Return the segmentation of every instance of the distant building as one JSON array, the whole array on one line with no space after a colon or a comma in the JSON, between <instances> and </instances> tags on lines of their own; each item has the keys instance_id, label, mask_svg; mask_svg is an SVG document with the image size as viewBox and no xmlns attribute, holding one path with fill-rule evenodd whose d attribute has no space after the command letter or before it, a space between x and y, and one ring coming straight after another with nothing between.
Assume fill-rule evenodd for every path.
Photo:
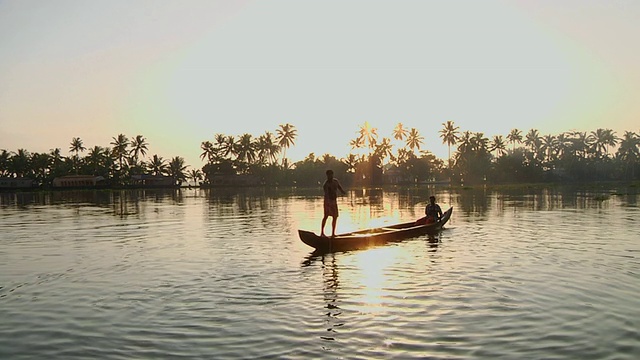
<instances>
[{"instance_id":1,"label":"distant building","mask_svg":"<svg viewBox=\"0 0 640 360\"><path fill-rule=\"evenodd\" d=\"M402 174L404 173L397 169L389 169L384 172L383 176L383 180L385 184L398 184L407 183L410 181Z\"/></svg>"},{"instance_id":2,"label":"distant building","mask_svg":"<svg viewBox=\"0 0 640 360\"><path fill-rule=\"evenodd\" d=\"M14 189L31 188L35 186L34 180L27 178L20 178L0 177L0 189Z\"/></svg>"},{"instance_id":3,"label":"distant building","mask_svg":"<svg viewBox=\"0 0 640 360\"><path fill-rule=\"evenodd\" d=\"M100 185L104 182L105 178L101 176L87 175L71 175L67 176L57 177L53 179L53 187L57 187L61 188L68 187L94 187Z\"/></svg>"},{"instance_id":4,"label":"distant building","mask_svg":"<svg viewBox=\"0 0 640 360\"><path fill-rule=\"evenodd\" d=\"M133 185L145 187L168 187L177 186L176 182L173 177L158 175L160 176L145 174L138 175L131 175L131 182Z\"/></svg>"}]
</instances>

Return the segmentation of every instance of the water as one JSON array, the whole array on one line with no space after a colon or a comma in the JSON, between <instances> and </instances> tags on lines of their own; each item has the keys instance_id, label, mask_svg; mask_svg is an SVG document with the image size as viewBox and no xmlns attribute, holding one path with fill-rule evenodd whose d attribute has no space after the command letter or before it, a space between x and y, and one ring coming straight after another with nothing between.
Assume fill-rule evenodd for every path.
<instances>
[{"instance_id":1,"label":"water","mask_svg":"<svg viewBox=\"0 0 640 360\"><path fill-rule=\"evenodd\" d=\"M319 231L323 205L317 189L245 190L207 191L203 190L108 192L0 193L0 359L48 358L53 359L208 358L223 359L274 358L309 359L423 358L472 359L635 359L640 357L640 237L638 196L635 188L473 190L417 189L353 190L340 199L339 232L420 218L429 195L435 193L442 208L455 207L450 223L438 236L425 236L367 250L330 254L315 254L297 238L297 228Z\"/></svg>"}]
</instances>

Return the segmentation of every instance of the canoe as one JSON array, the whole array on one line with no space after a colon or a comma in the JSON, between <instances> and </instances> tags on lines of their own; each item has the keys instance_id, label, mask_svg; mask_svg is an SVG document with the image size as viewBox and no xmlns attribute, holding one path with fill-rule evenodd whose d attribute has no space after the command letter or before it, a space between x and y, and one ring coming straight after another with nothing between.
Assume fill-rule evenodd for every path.
<instances>
[{"instance_id":1,"label":"canoe","mask_svg":"<svg viewBox=\"0 0 640 360\"><path fill-rule=\"evenodd\" d=\"M348 233L338 234L334 237L328 237L320 236L310 231L302 230L298 230L300 239L307 245L321 251L340 251L361 249L384 244L390 242L399 241L408 238L428 234L432 234L440 230L448 221L452 213L453 209L452 207L445 211L439 222L423 225L416 225L415 221L377 228L366 229Z\"/></svg>"}]
</instances>

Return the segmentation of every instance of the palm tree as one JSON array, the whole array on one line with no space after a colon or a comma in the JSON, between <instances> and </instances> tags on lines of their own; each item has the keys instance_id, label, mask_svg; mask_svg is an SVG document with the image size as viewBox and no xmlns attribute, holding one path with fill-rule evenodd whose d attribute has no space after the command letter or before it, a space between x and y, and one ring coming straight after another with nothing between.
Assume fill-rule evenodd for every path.
<instances>
[{"instance_id":1,"label":"palm tree","mask_svg":"<svg viewBox=\"0 0 640 360\"><path fill-rule=\"evenodd\" d=\"M187 177L190 179L197 185L199 181L203 179L203 175L201 171L198 169L191 169L191 170L187 172Z\"/></svg>"},{"instance_id":2,"label":"palm tree","mask_svg":"<svg viewBox=\"0 0 640 360\"><path fill-rule=\"evenodd\" d=\"M342 161L346 166L347 164L347 172L351 173L355 173L356 168L359 161L358 157L354 154L348 154L348 156L344 159Z\"/></svg>"},{"instance_id":3,"label":"palm tree","mask_svg":"<svg viewBox=\"0 0 640 360\"><path fill-rule=\"evenodd\" d=\"M89 150L86 160L86 164L90 166L93 170L93 175L98 175L100 167L103 167L104 159L103 148L99 146L95 146Z\"/></svg>"},{"instance_id":4,"label":"palm tree","mask_svg":"<svg viewBox=\"0 0 640 360\"><path fill-rule=\"evenodd\" d=\"M411 128L411 129L408 136L407 137L406 143L408 148L413 152L416 147L419 151L420 149L420 145L424 143L423 142L424 139L418 132L415 128Z\"/></svg>"},{"instance_id":5,"label":"palm tree","mask_svg":"<svg viewBox=\"0 0 640 360\"><path fill-rule=\"evenodd\" d=\"M129 142L127 138L124 134L120 134L116 137L112 137L113 141L109 143L114 146L112 150L114 156L118 159L119 163L119 169L122 170L123 166L123 160L127 153L127 147L129 146Z\"/></svg>"},{"instance_id":6,"label":"palm tree","mask_svg":"<svg viewBox=\"0 0 640 360\"><path fill-rule=\"evenodd\" d=\"M540 136L538 130L534 129L530 129L530 130L526 135L524 142L526 146L530 148L532 152L534 152L539 148L541 143Z\"/></svg>"},{"instance_id":7,"label":"palm tree","mask_svg":"<svg viewBox=\"0 0 640 360\"><path fill-rule=\"evenodd\" d=\"M273 134L267 131L267 132L259 137L257 142L256 147L258 158L261 163L266 162L275 163L278 154L281 148L280 146L273 141Z\"/></svg>"},{"instance_id":8,"label":"palm tree","mask_svg":"<svg viewBox=\"0 0 640 360\"><path fill-rule=\"evenodd\" d=\"M629 169L631 169L631 178L633 179L635 176L635 164L637 164L640 159L640 137L633 132L625 131L622 140L621 138L620 146L616 154L617 157L624 163L626 168L624 173L629 174Z\"/></svg>"},{"instance_id":9,"label":"palm tree","mask_svg":"<svg viewBox=\"0 0 640 360\"><path fill-rule=\"evenodd\" d=\"M604 156L607 157L608 155L608 146L616 146L618 138L616 137L614 132L610 129L597 129L596 132L592 131L589 137L591 141L594 150L597 157L600 158L604 151Z\"/></svg>"},{"instance_id":10,"label":"palm tree","mask_svg":"<svg viewBox=\"0 0 640 360\"><path fill-rule=\"evenodd\" d=\"M255 162L256 158L256 149L255 144L253 140L252 135L245 133L240 138L237 144L237 150L236 154L239 161L246 163L247 167Z\"/></svg>"},{"instance_id":11,"label":"palm tree","mask_svg":"<svg viewBox=\"0 0 640 360\"><path fill-rule=\"evenodd\" d=\"M234 136L230 135L225 138L225 140L220 149L222 157L229 158L229 159L233 156L237 155L237 151L238 147Z\"/></svg>"},{"instance_id":12,"label":"palm tree","mask_svg":"<svg viewBox=\"0 0 640 360\"><path fill-rule=\"evenodd\" d=\"M350 143L351 149L358 149L364 147L364 139L360 137L358 137L356 138L351 140Z\"/></svg>"},{"instance_id":13,"label":"palm tree","mask_svg":"<svg viewBox=\"0 0 640 360\"><path fill-rule=\"evenodd\" d=\"M467 158L466 154L470 153L473 149L472 135L471 131L465 130L458 138L458 144L456 154L454 155L456 158L456 166L462 168L466 167L467 163Z\"/></svg>"},{"instance_id":14,"label":"palm tree","mask_svg":"<svg viewBox=\"0 0 640 360\"><path fill-rule=\"evenodd\" d=\"M108 175L112 178L116 177L117 170L116 161L117 157L113 150L109 147L105 147L103 148L104 166Z\"/></svg>"},{"instance_id":15,"label":"palm tree","mask_svg":"<svg viewBox=\"0 0 640 360\"><path fill-rule=\"evenodd\" d=\"M9 160L9 170L10 174L14 174L17 177L24 177L29 171L31 155L26 149L20 149L11 156Z\"/></svg>"},{"instance_id":16,"label":"palm tree","mask_svg":"<svg viewBox=\"0 0 640 360\"><path fill-rule=\"evenodd\" d=\"M138 157L140 153L143 157L145 156L148 149L148 144L145 138L141 135L138 135L134 138L132 138L130 143L132 148L131 151L131 155L132 155L134 159L134 163L137 163Z\"/></svg>"},{"instance_id":17,"label":"palm tree","mask_svg":"<svg viewBox=\"0 0 640 360\"><path fill-rule=\"evenodd\" d=\"M161 157L157 155L153 155L152 159L151 160L148 164L148 170L152 172L155 176L159 176L166 173L168 169L168 166L165 160Z\"/></svg>"},{"instance_id":18,"label":"palm tree","mask_svg":"<svg viewBox=\"0 0 640 360\"><path fill-rule=\"evenodd\" d=\"M541 138L541 150L544 154L547 162L550 162L554 160L554 155L558 146L557 145L558 143L557 138L549 134L547 134Z\"/></svg>"},{"instance_id":19,"label":"palm tree","mask_svg":"<svg viewBox=\"0 0 640 360\"><path fill-rule=\"evenodd\" d=\"M64 164L64 158L61 154L61 150L60 148L56 148L54 149L50 149L49 155L50 163L49 165L52 173L57 174L61 173L60 167L61 169L62 164Z\"/></svg>"},{"instance_id":20,"label":"palm tree","mask_svg":"<svg viewBox=\"0 0 640 360\"><path fill-rule=\"evenodd\" d=\"M484 136L484 133L480 132L476 132L471 139L472 146L472 150L478 152L488 151L489 139Z\"/></svg>"},{"instance_id":21,"label":"palm tree","mask_svg":"<svg viewBox=\"0 0 640 360\"><path fill-rule=\"evenodd\" d=\"M223 153L223 149L225 148L226 144L227 138L224 134L220 133L218 133L214 136L215 144L213 145L213 149L210 162L212 161L216 162L220 162L222 158L221 154Z\"/></svg>"},{"instance_id":22,"label":"palm tree","mask_svg":"<svg viewBox=\"0 0 640 360\"><path fill-rule=\"evenodd\" d=\"M127 169L129 174L131 175L138 174L144 174L147 167L145 162L143 161L138 161L135 157L131 156L128 160L128 165Z\"/></svg>"},{"instance_id":23,"label":"palm tree","mask_svg":"<svg viewBox=\"0 0 640 360\"><path fill-rule=\"evenodd\" d=\"M186 181L187 176L185 172L187 167L184 162L184 158L177 156L172 158L169 164L168 169L168 175L173 178L176 182L176 184L181 184L185 179Z\"/></svg>"},{"instance_id":24,"label":"palm tree","mask_svg":"<svg viewBox=\"0 0 640 360\"><path fill-rule=\"evenodd\" d=\"M216 152L213 144L209 141L205 141L201 143L201 148L203 151L199 157L203 160L206 158L209 163L211 163L213 159Z\"/></svg>"},{"instance_id":25,"label":"palm tree","mask_svg":"<svg viewBox=\"0 0 640 360\"><path fill-rule=\"evenodd\" d=\"M283 150L283 154L282 163L285 168L288 168L286 157L286 151L291 145L295 145L295 140L297 136L297 131L294 126L287 123L283 125L279 125L279 129L276 130L277 135L276 138L277 143Z\"/></svg>"},{"instance_id":26,"label":"palm tree","mask_svg":"<svg viewBox=\"0 0 640 360\"><path fill-rule=\"evenodd\" d=\"M405 165L410 159L413 155L415 158L415 154L405 148L399 148L397 152L397 154L395 158L395 162L398 167L401 167Z\"/></svg>"},{"instance_id":27,"label":"palm tree","mask_svg":"<svg viewBox=\"0 0 640 360\"><path fill-rule=\"evenodd\" d=\"M526 136L524 141L525 145L530 148L530 155L532 156L531 160L540 161L542 157L541 150L542 142L538 130L534 129L530 129Z\"/></svg>"},{"instance_id":28,"label":"palm tree","mask_svg":"<svg viewBox=\"0 0 640 360\"><path fill-rule=\"evenodd\" d=\"M491 150L489 151L496 151L498 157L499 157L503 156L506 152L506 146L503 139L502 135L495 135L493 138L491 145Z\"/></svg>"},{"instance_id":29,"label":"palm tree","mask_svg":"<svg viewBox=\"0 0 640 360\"><path fill-rule=\"evenodd\" d=\"M443 142L448 145L448 158L449 168L451 168L451 156L450 149L452 145L455 145L458 140L458 131L459 127L455 126L453 121L448 120L446 123L442 123L443 127L439 132Z\"/></svg>"},{"instance_id":30,"label":"palm tree","mask_svg":"<svg viewBox=\"0 0 640 360\"><path fill-rule=\"evenodd\" d=\"M588 150L590 146L590 142L589 137L586 132L573 131L570 135L569 141L569 145L568 147L572 155L576 157L586 158Z\"/></svg>"},{"instance_id":31,"label":"palm tree","mask_svg":"<svg viewBox=\"0 0 640 360\"><path fill-rule=\"evenodd\" d=\"M393 145L391 145L391 140L388 138L384 137L381 143L377 145L375 150L374 153L381 159L382 163L386 157L390 157L392 161L393 159L393 153L392 151Z\"/></svg>"},{"instance_id":32,"label":"palm tree","mask_svg":"<svg viewBox=\"0 0 640 360\"><path fill-rule=\"evenodd\" d=\"M75 153L77 156L79 152L82 152L87 149L83 146L83 143L81 139L77 137L74 137L71 142L70 151L71 152L75 152Z\"/></svg>"},{"instance_id":33,"label":"palm tree","mask_svg":"<svg viewBox=\"0 0 640 360\"><path fill-rule=\"evenodd\" d=\"M0 153L0 176L5 177L9 175L10 161L10 153L6 150L3 149Z\"/></svg>"},{"instance_id":34,"label":"palm tree","mask_svg":"<svg viewBox=\"0 0 640 360\"><path fill-rule=\"evenodd\" d=\"M394 129L393 131L393 135L394 139L401 141L402 141L406 138L408 134L408 130L403 127L405 126L401 123L398 123Z\"/></svg>"},{"instance_id":35,"label":"palm tree","mask_svg":"<svg viewBox=\"0 0 640 360\"><path fill-rule=\"evenodd\" d=\"M555 153L556 158L561 159L565 158L570 148L570 138L568 137L568 133L564 132L557 135L556 140L556 155Z\"/></svg>"},{"instance_id":36,"label":"palm tree","mask_svg":"<svg viewBox=\"0 0 640 360\"><path fill-rule=\"evenodd\" d=\"M359 139L361 139L370 151L374 149L377 144L377 140L378 136L377 132L377 128L373 128L366 120L365 123L360 127L359 132Z\"/></svg>"},{"instance_id":37,"label":"palm tree","mask_svg":"<svg viewBox=\"0 0 640 360\"><path fill-rule=\"evenodd\" d=\"M44 183L50 171L49 165L50 161L50 156L46 153L32 153L30 161L30 166L32 173L35 177L40 183Z\"/></svg>"},{"instance_id":38,"label":"palm tree","mask_svg":"<svg viewBox=\"0 0 640 360\"><path fill-rule=\"evenodd\" d=\"M522 143L523 138L520 130L513 128L507 136L507 140L511 143L512 143L513 147L512 151L515 151L515 144L518 143Z\"/></svg>"},{"instance_id":39,"label":"palm tree","mask_svg":"<svg viewBox=\"0 0 640 360\"><path fill-rule=\"evenodd\" d=\"M77 165L79 151L80 152L82 152L87 149L83 146L83 144L82 140L78 137L74 137L71 142L70 147L70 152L75 152L75 157L71 158L73 159L74 168L76 172L77 175L78 172L78 163Z\"/></svg>"}]
</instances>

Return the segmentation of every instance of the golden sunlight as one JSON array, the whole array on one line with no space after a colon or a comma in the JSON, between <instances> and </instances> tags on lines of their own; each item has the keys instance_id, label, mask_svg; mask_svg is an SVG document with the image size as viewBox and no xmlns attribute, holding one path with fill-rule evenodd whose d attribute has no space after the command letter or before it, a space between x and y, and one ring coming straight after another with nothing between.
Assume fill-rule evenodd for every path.
<instances>
[{"instance_id":1,"label":"golden sunlight","mask_svg":"<svg viewBox=\"0 0 640 360\"><path fill-rule=\"evenodd\" d=\"M361 304L359 311L365 313L380 313L384 311L386 299L389 289L395 289L398 284L393 283L392 277L388 276L388 270L396 261L403 249L399 247L388 246L384 247L376 248L361 252L355 256L353 266L360 271L354 272L354 278L350 280L356 289L360 288L359 295L354 297L354 302Z\"/></svg>"}]
</instances>

